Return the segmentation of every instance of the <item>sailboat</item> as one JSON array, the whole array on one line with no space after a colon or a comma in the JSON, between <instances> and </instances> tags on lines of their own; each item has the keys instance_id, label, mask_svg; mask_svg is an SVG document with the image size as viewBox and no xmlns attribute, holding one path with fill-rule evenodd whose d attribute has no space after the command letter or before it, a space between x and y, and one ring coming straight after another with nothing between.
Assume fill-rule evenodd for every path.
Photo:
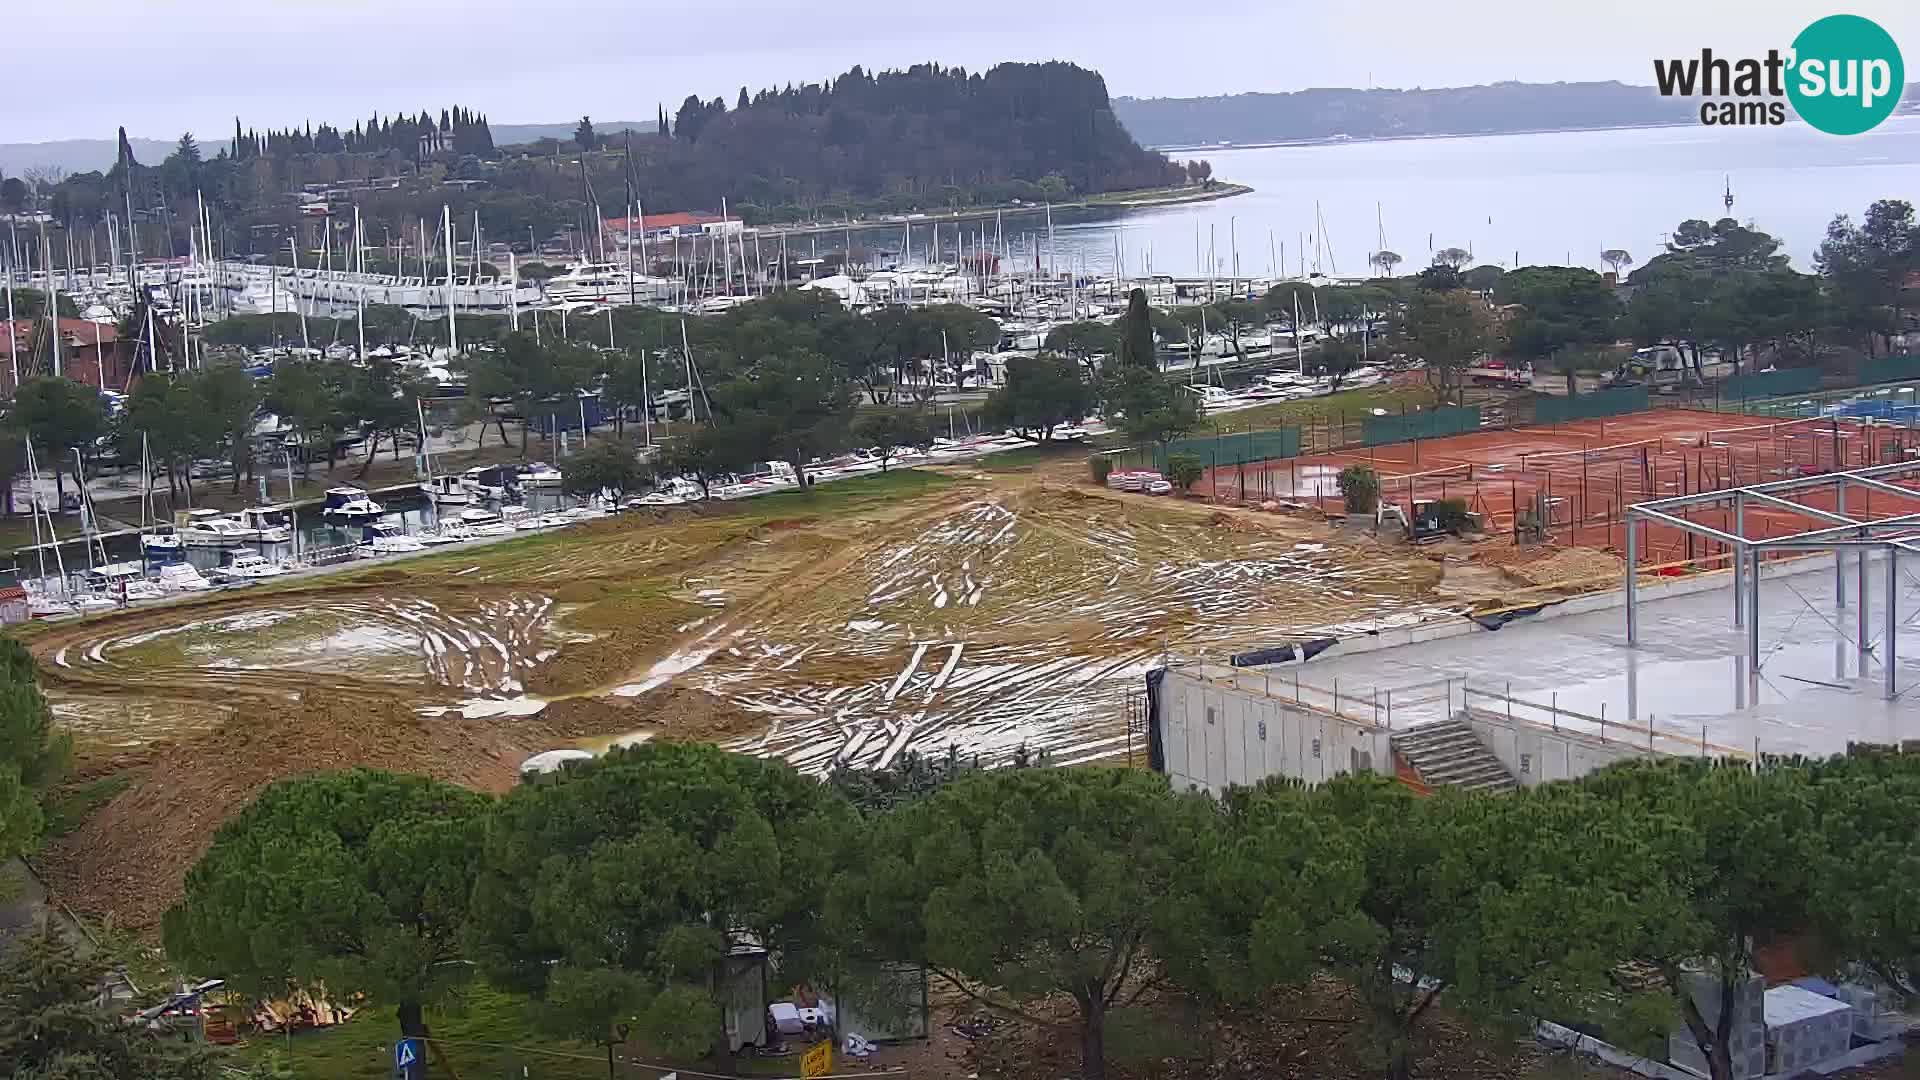
<instances>
[{"instance_id":1,"label":"sailboat","mask_svg":"<svg viewBox=\"0 0 1920 1080\"><path fill-rule=\"evenodd\" d=\"M154 521L151 462L147 434L142 433L142 472L143 482L141 544L143 553L150 562L169 562L178 560L184 552L184 540L172 524Z\"/></svg>"},{"instance_id":2,"label":"sailboat","mask_svg":"<svg viewBox=\"0 0 1920 1080\"><path fill-rule=\"evenodd\" d=\"M66 599L67 577L51 511L44 506L39 489L39 473L31 439L27 437L24 442L29 480L29 502L33 517L36 553L39 560L39 589L29 593L31 616L42 617L71 613L75 608ZM49 546L53 550L59 575L57 582L49 592L45 554ZM40 528L41 515L46 513L47 541L42 544Z\"/></svg>"},{"instance_id":3,"label":"sailboat","mask_svg":"<svg viewBox=\"0 0 1920 1080\"><path fill-rule=\"evenodd\" d=\"M422 454L428 477L418 485L426 498L437 506L464 506L474 501L475 495L458 474L434 474L432 455L428 447L428 434L424 420L424 409L422 403L416 398L416 409L419 425Z\"/></svg>"}]
</instances>

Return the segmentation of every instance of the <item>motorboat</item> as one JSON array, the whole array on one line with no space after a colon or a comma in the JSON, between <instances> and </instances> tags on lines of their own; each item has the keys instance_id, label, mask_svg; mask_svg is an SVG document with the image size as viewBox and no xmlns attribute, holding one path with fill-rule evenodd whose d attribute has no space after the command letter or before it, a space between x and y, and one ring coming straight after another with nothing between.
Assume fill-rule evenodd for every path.
<instances>
[{"instance_id":1,"label":"motorboat","mask_svg":"<svg viewBox=\"0 0 1920 1080\"><path fill-rule=\"evenodd\" d=\"M171 592L201 591L213 588L214 584L201 574L198 569L188 563L182 562L162 566L158 573L158 584L163 590Z\"/></svg>"},{"instance_id":2,"label":"motorboat","mask_svg":"<svg viewBox=\"0 0 1920 1080\"><path fill-rule=\"evenodd\" d=\"M398 524L384 522L377 522L365 526L361 543L356 548L356 555L365 558L415 553L425 550L426 546L421 540L407 535Z\"/></svg>"},{"instance_id":3,"label":"motorboat","mask_svg":"<svg viewBox=\"0 0 1920 1080\"><path fill-rule=\"evenodd\" d=\"M370 498L364 489L348 486L330 489L326 492L323 516L334 522L356 523L370 521L385 513L385 507Z\"/></svg>"},{"instance_id":4,"label":"motorboat","mask_svg":"<svg viewBox=\"0 0 1920 1080\"><path fill-rule=\"evenodd\" d=\"M557 488L563 484L563 474L560 470L544 462L535 461L530 463L518 473L519 483L524 486L539 488Z\"/></svg>"},{"instance_id":5,"label":"motorboat","mask_svg":"<svg viewBox=\"0 0 1920 1080\"><path fill-rule=\"evenodd\" d=\"M245 582L282 576L287 573L286 568L257 554L246 552L235 552L227 555L225 564L210 573L216 580L231 582Z\"/></svg>"},{"instance_id":6,"label":"motorboat","mask_svg":"<svg viewBox=\"0 0 1920 1080\"><path fill-rule=\"evenodd\" d=\"M243 526L257 532L259 543L284 543L292 540L292 510L285 506L256 506L243 509L236 515Z\"/></svg>"},{"instance_id":7,"label":"motorboat","mask_svg":"<svg viewBox=\"0 0 1920 1080\"><path fill-rule=\"evenodd\" d=\"M179 558L184 554L185 540L172 524L160 524L152 526L141 534L141 543L142 551L150 561L171 561Z\"/></svg>"},{"instance_id":8,"label":"motorboat","mask_svg":"<svg viewBox=\"0 0 1920 1080\"><path fill-rule=\"evenodd\" d=\"M89 591L116 601L134 601L160 598L165 595L158 585L145 577L145 569L141 562L127 561L103 564L87 570L84 579Z\"/></svg>"},{"instance_id":9,"label":"motorboat","mask_svg":"<svg viewBox=\"0 0 1920 1080\"><path fill-rule=\"evenodd\" d=\"M117 598L98 593L84 592L73 595L70 602L72 610L82 614L116 609L123 605Z\"/></svg>"},{"instance_id":10,"label":"motorboat","mask_svg":"<svg viewBox=\"0 0 1920 1080\"><path fill-rule=\"evenodd\" d=\"M237 516L224 514L214 509L200 509L187 512L185 521L177 531L185 546L195 548L224 548L269 541L260 528L249 524ZM284 541L289 537L282 528L278 541Z\"/></svg>"},{"instance_id":11,"label":"motorboat","mask_svg":"<svg viewBox=\"0 0 1920 1080\"><path fill-rule=\"evenodd\" d=\"M29 602L30 616L34 618L45 618L74 613L75 607L65 600L50 596L33 596Z\"/></svg>"},{"instance_id":12,"label":"motorboat","mask_svg":"<svg viewBox=\"0 0 1920 1080\"><path fill-rule=\"evenodd\" d=\"M461 483L474 496L488 500L498 501L509 497L517 485L518 473L510 466L476 466L465 471L461 476Z\"/></svg>"},{"instance_id":13,"label":"motorboat","mask_svg":"<svg viewBox=\"0 0 1920 1080\"><path fill-rule=\"evenodd\" d=\"M458 506L470 504L475 498L474 492L468 488L460 476L449 474L434 475L419 485L420 489L427 499L438 506Z\"/></svg>"},{"instance_id":14,"label":"motorboat","mask_svg":"<svg viewBox=\"0 0 1920 1080\"><path fill-rule=\"evenodd\" d=\"M479 526L497 523L501 521L501 515L496 511L480 507L471 507L460 512L458 516L459 524L467 526Z\"/></svg>"},{"instance_id":15,"label":"motorboat","mask_svg":"<svg viewBox=\"0 0 1920 1080\"><path fill-rule=\"evenodd\" d=\"M665 491L655 491L644 495L628 499L623 505L630 509L636 508L683 505L688 501L680 495Z\"/></svg>"},{"instance_id":16,"label":"motorboat","mask_svg":"<svg viewBox=\"0 0 1920 1080\"><path fill-rule=\"evenodd\" d=\"M454 544L473 538L473 533L463 525L448 523L441 526L438 530L424 532L414 537L422 544L430 547Z\"/></svg>"},{"instance_id":17,"label":"motorboat","mask_svg":"<svg viewBox=\"0 0 1920 1080\"><path fill-rule=\"evenodd\" d=\"M557 513L544 513L536 514L523 508L511 507L503 509L503 521L513 525L517 531L534 531L544 529L562 527L572 524L571 520ZM515 510L521 511L517 514L507 513Z\"/></svg>"}]
</instances>

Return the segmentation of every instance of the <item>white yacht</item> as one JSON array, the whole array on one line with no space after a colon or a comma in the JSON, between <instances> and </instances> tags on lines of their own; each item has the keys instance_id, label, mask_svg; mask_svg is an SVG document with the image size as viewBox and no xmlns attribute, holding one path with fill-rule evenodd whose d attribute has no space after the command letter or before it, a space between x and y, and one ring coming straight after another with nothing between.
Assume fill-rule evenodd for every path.
<instances>
[{"instance_id":1,"label":"white yacht","mask_svg":"<svg viewBox=\"0 0 1920 1080\"><path fill-rule=\"evenodd\" d=\"M356 523L371 521L385 513L384 507L370 498L365 490L350 486L346 486L327 490L323 514L328 519L335 522Z\"/></svg>"},{"instance_id":2,"label":"white yacht","mask_svg":"<svg viewBox=\"0 0 1920 1080\"><path fill-rule=\"evenodd\" d=\"M242 524L258 533L260 543L284 543L292 540L292 521L291 510L286 506L251 506L241 510L237 516Z\"/></svg>"},{"instance_id":3,"label":"white yacht","mask_svg":"<svg viewBox=\"0 0 1920 1080\"><path fill-rule=\"evenodd\" d=\"M536 461L530 463L518 473L518 479L521 485L539 488L557 488L563 483L563 474L560 470L544 462Z\"/></svg>"},{"instance_id":4,"label":"white yacht","mask_svg":"<svg viewBox=\"0 0 1920 1080\"><path fill-rule=\"evenodd\" d=\"M460 524L466 526L478 526L496 523L501 520L500 514L493 510L481 507L471 507L460 512L457 518Z\"/></svg>"},{"instance_id":5,"label":"white yacht","mask_svg":"<svg viewBox=\"0 0 1920 1080\"><path fill-rule=\"evenodd\" d=\"M157 584L147 579L142 562L126 561L99 565L88 570L84 576L88 591L115 601L124 600L128 602L161 598L164 594Z\"/></svg>"},{"instance_id":6,"label":"white yacht","mask_svg":"<svg viewBox=\"0 0 1920 1080\"><path fill-rule=\"evenodd\" d=\"M185 521L177 533L187 548L225 548L265 542L284 542L289 536L285 529L270 527L278 536L270 538L258 526L250 524L238 516L227 515L211 508L188 511Z\"/></svg>"},{"instance_id":7,"label":"white yacht","mask_svg":"<svg viewBox=\"0 0 1920 1080\"><path fill-rule=\"evenodd\" d=\"M426 545L419 539L407 535L398 524L381 522L367 525L364 530L363 539L356 549L358 557L368 558L391 555L416 553L425 550Z\"/></svg>"},{"instance_id":8,"label":"white yacht","mask_svg":"<svg viewBox=\"0 0 1920 1080\"><path fill-rule=\"evenodd\" d=\"M179 557L186 547L184 539L172 524L159 524L150 527L141 534L141 546L148 559L155 561L167 561Z\"/></svg>"},{"instance_id":9,"label":"white yacht","mask_svg":"<svg viewBox=\"0 0 1920 1080\"><path fill-rule=\"evenodd\" d=\"M195 567L188 563L181 562L166 565L159 568L158 583L162 589L170 592L201 591L213 588L214 584L201 574Z\"/></svg>"},{"instance_id":10,"label":"white yacht","mask_svg":"<svg viewBox=\"0 0 1920 1080\"><path fill-rule=\"evenodd\" d=\"M460 476L449 474L434 475L419 485L426 498L438 506L463 506L472 502L475 496Z\"/></svg>"},{"instance_id":11,"label":"white yacht","mask_svg":"<svg viewBox=\"0 0 1920 1080\"><path fill-rule=\"evenodd\" d=\"M215 579L230 582L242 582L283 576L287 571L284 567L253 553L238 552L229 554L224 565L210 572Z\"/></svg>"}]
</instances>

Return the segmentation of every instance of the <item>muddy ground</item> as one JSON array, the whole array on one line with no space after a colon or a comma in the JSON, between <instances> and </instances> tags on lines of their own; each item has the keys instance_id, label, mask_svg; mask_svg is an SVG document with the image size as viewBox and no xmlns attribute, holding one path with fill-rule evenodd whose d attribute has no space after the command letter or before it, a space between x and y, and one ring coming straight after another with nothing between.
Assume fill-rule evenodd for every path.
<instances>
[{"instance_id":1,"label":"muddy ground","mask_svg":"<svg viewBox=\"0 0 1920 1080\"><path fill-rule=\"evenodd\" d=\"M48 869L71 906L150 926L219 822L270 780L308 770L361 764L418 771L491 791L506 788L522 758L541 750L655 736L704 739L820 772L840 763L878 768L911 749L1004 757L1024 743L1065 765L1119 755L1128 700L1164 650L1217 653L1316 636L1340 636L1438 617L1497 592L1505 571L1441 589L1444 567L1470 557L1408 548L1311 519L1113 493L1088 485L1078 456L992 474L967 467L866 480L717 508L633 514L517 542L34 629L29 639L57 715L75 734L83 762L121 761L136 781L47 855Z\"/></svg>"}]
</instances>

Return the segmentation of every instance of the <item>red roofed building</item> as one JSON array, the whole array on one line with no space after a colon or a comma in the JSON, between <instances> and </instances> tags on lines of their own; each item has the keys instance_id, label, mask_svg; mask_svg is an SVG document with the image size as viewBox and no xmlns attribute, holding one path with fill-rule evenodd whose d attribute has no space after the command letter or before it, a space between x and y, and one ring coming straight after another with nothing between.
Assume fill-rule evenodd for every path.
<instances>
[{"instance_id":1,"label":"red roofed building","mask_svg":"<svg viewBox=\"0 0 1920 1080\"><path fill-rule=\"evenodd\" d=\"M742 226L740 219L713 214L690 212L643 215L640 226L648 239L669 238L688 235L738 231ZM606 223L608 229L623 235L629 232L633 218L609 218Z\"/></svg>"},{"instance_id":2,"label":"red roofed building","mask_svg":"<svg viewBox=\"0 0 1920 1080\"><path fill-rule=\"evenodd\" d=\"M61 374L65 377L97 388L121 391L127 387L132 343L121 340L116 326L82 319L59 318ZM34 342L34 321L22 320L10 323L0 319L0 393L11 393L13 389L13 359L17 352L23 367ZM39 369L46 370L45 343L40 346Z\"/></svg>"}]
</instances>

